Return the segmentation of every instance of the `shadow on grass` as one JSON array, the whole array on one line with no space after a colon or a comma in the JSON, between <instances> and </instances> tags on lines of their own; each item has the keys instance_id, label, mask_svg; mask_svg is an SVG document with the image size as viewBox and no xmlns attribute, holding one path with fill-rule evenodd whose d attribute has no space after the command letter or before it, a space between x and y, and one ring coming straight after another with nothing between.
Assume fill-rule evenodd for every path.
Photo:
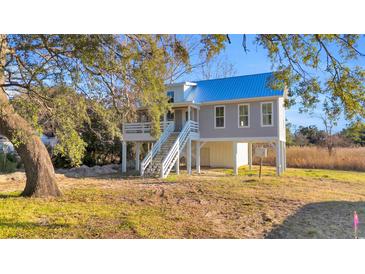
<instances>
[{"instance_id":1,"label":"shadow on grass","mask_svg":"<svg viewBox=\"0 0 365 274\"><path fill-rule=\"evenodd\" d=\"M15 229L28 229L45 228L52 229L63 228L67 228L70 226L67 224L53 224L38 222L40 223L32 222L25 222L0 219L0 229L8 228Z\"/></svg>"},{"instance_id":2,"label":"shadow on grass","mask_svg":"<svg viewBox=\"0 0 365 274\"><path fill-rule=\"evenodd\" d=\"M359 225L358 238L365 238L365 202L330 201L332 202L311 203L300 208L297 212L290 216L281 224L276 227L271 231L267 233L265 238L278 239L308 239L312 238L325 239L347 239L354 238L353 223L353 212L356 211L359 217Z\"/></svg>"},{"instance_id":3,"label":"shadow on grass","mask_svg":"<svg viewBox=\"0 0 365 274\"><path fill-rule=\"evenodd\" d=\"M23 196L21 196L21 192L16 192L12 193L6 193L4 194L0 193L0 199L16 198L23 198Z\"/></svg>"},{"instance_id":4,"label":"shadow on grass","mask_svg":"<svg viewBox=\"0 0 365 274\"><path fill-rule=\"evenodd\" d=\"M105 180L122 179L131 181L136 180L140 180L144 178L149 179L154 179L158 180L160 177L150 177L148 176L144 177L140 175L139 171L130 170L123 174L118 170L118 172L106 174L94 175L91 176L80 173L79 174L70 172L71 173L58 172L56 169L56 174L63 175L68 178L85 179ZM207 175L211 177L215 177L219 178L233 176L233 170L229 168L216 168L201 166L201 174L199 175L195 172L195 168L193 165L193 175L202 176ZM239 173L240 176L258 176L258 170L255 169L250 172L247 167L241 167ZM262 176L271 176L275 175L275 171L269 170L265 170ZM180 166L180 175L187 175L187 171L186 166ZM173 176L178 176L173 169L169 174Z\"/></svg>"},{"instance_id":5,"label":"shadow on grass","mask_svg":"<svg viewBox=\"0 0 365 274\"><path fill-rule=\"evenodd\" d=\"M124 179L131 180L135 180L139 179L139 181L142 177L137 173L133 172L129 172L126 174L121 174L119 171L118 173L114 173L104 174L89 176L81 174L62 173L58 173L56 174L63 175L68 178L82 179L86 179L105 180Z\"/></svg>"}]
</instances>

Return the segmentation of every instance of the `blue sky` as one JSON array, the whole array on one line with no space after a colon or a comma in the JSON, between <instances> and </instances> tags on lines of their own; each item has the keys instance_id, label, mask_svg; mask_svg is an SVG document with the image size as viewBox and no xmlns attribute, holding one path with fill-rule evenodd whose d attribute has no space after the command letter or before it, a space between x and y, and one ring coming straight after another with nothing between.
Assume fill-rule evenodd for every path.
<instances>
[{"instance_id":1,"label":"blue sky","mask_svg":"<svg viewBox=\"0 0 365 274\"><path fill-rule=\"evenodd\" d=\"M247 41L248 53L245 52L242 46L242 35L230 35L231 44L227 45L225 51L221 53L221 57L224 57L228 62L233 64L236 71L236 75L242 75L260 73L272 71L270 60L267 58L266 53L262 48L253 44L255 35L247 35ZM323 129L324 127L320 119L315 117L320 115L320 112L311 115L307 113L300 113L298 104L288 109L286 113L287 119L288 121L297 127L302 126L315 125L319 128ZM340 131L348 122L341 116L335 131ZM365 58L352 63L358 65L365 66Z\"/></svg>"}]
</instances>

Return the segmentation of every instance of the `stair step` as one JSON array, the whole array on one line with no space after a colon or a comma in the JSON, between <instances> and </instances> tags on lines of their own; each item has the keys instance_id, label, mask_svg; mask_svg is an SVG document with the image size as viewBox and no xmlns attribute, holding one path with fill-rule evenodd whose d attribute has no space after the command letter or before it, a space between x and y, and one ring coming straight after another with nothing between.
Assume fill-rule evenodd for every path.
<instances>
[{"instance_id":1,"label":"stair step","mask_svg":"<svg viewBox=\"0 0 365 274\"><path fill-rule=\"evenodd\" d=\"M176 140L180 132L173 132L161 146L159 151L157 153L153 158L150 165L146 168L145 175L146 176L155 177L159 177L161 172L162 164L163 161L170 151Z\"/></svg>"}]
</instances>

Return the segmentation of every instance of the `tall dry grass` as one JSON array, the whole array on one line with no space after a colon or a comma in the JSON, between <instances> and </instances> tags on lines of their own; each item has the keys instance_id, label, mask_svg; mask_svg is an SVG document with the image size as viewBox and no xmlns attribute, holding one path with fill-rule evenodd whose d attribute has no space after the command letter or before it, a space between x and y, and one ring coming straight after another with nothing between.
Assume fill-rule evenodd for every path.
<instances>
[{"instance_id":1,"label":"tall dry grass","mask_svg":"<svg viewBox=\"0 0 365 274\"><path fill-rule=\"evenodd\" d=\"M333 153L330 157L326 148L314 147L287 147L287 166L295 168L333 169L338 170L344 170L365 171L365 147L355 148L335 148ZM275 165L275 151L270 148L268 152L268 157L264 161L264 165ZM254 163L258 165L258 159L254 159Z\"/></svg>"}]
</instances>

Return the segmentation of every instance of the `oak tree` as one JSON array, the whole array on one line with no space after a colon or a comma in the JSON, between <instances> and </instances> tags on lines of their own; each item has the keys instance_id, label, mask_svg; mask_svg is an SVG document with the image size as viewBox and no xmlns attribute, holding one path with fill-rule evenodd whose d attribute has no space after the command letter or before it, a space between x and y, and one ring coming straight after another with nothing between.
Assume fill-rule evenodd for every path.
<instances>
[{"instance_id":1,"label":"oak tree","mask_svg":"<svg viewBox=\"0 0 365 274\"><path fill-rule=\"evenodd\" d=\"M159 135L159 117L169 106L164 90L165 80L169 78L168 72L169 64L178 63L189 70L190 64L189 52L180 36L176 35L0 35L0 133L6 136L15 146L18 153L23 160L26 174L26 184L22 196L58 196L62 194L56 184L54 170L49 154L39 138L39 132L15 110L8 98L22 93L32 105L40 106L59 119L59 124L65 126L69 125L68 115L62 115L53 98L46 91L55 86L63 86L70 87L90 98L98 100L104 100L125 120L134 114L135 107L137 102L147 107L153 124L153 134ZM226 40L225 35L200 35L199 39L201 55L208 59L215 55L224 47ZM70 102L71 107L80 102Z\"/></svg>"}]
</instances>

